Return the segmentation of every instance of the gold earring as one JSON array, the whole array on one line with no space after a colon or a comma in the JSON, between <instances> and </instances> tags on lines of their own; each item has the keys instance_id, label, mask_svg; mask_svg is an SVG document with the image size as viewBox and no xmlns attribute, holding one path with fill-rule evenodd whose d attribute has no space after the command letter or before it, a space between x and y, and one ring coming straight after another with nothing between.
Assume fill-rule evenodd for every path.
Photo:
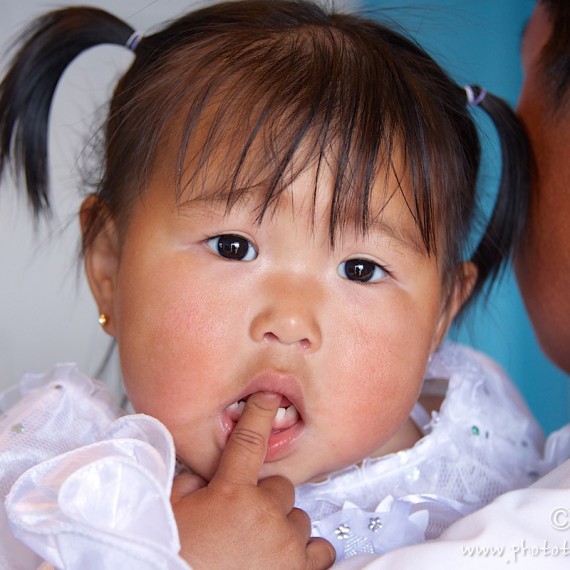
<instances>
[{"instance_id":1,"label":"gold earring","mask_svg":"<svg viewBox=\"0 0 570 570\"><path fill-rule=\"evenodd\" d=\"M99 324L104 328L108 323L109 320L106 314L104 313L100 313L98 319Z\"/></svg>"}]
</instances>

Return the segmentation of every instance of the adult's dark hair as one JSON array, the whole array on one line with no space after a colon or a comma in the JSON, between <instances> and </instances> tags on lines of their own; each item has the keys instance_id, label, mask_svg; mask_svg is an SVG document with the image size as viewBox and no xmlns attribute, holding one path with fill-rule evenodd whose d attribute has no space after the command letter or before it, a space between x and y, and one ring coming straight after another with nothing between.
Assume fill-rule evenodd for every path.
<instances>
[{"instance_id":1,"label":"adult's dark hair","mask_svg":"<svg viewBox=\"0 0 570 570\"><path fill-rule=\"evenodd\" d=\"M545 83L551 95L551 100L555 110L568 102L570 89L570 3L566 0L539 0L546 10L549 19L552 25L552 32L540 56L540 64L544 72Z\"/></svg>"},{"instance_id":2,"label":"adult's dark hair","mask_svg":"<svg viewBox=\"0 0 570 570\"><path fill-rule=\"evenodd\" d=\"M122 227L127 222L131 203L139 197L157 165L172 167L174 187L180 202L206 196L226 200L228 209L253 190L258 200L259 221L272 210L284 188L309 165L317 165L313 194L324 167L332 168L334 183L330 213L331 247L345 224L354 224L363 233L379 212L370 206L372 187L384 184L392 172L400 183L385 189L386 201L395 193L401 193L418 228L418 246L439 257L444 283L451 288L474 219L480 152L477 130L466 104L466 95L416 43L379 22L352 15L329 12L311 2L291 0L244 0L213 5L188 14L138 42L135 61L116 86L105 128L105 153L98 193L100 207L94 207L83 247L88 248L109 215ZM0 89L0 170L11 157L24 175L36 211L48 205L47 128L51 97L64 69L80 51L101 43L125 44L133 29L100 9L66 8L41 17L28 32ZM479 270L476 291L495 274L515 248L526 215L528 151L523 133L510 107L490 93L478 105L491 116L499 132L503 154L501 179L497 202L485 232L472 257ZM482 92L475 86L475 98Z\"/></svg>"}]
</instances>

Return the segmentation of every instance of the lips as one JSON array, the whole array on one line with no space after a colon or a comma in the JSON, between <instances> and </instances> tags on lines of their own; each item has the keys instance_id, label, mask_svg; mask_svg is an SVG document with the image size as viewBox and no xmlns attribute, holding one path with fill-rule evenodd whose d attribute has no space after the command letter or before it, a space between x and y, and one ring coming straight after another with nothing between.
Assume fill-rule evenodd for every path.
<instances>
[{"instance_id":1,"label":"lips","mask_svg":"<svg viewBox=\"0 0 570 570\"><path fill-rule=\"evenodd\" d=\"M296 407L289 399L283 396L272 427L272 434L279 433L292 427L300 421L300 415ZM247 398L244 398L231 404L231 405L226 408L226 412L229 418L232 422L237 423L241 417Z\"/></svg>"},{"instance_id":2,"label":"lips","mask_svg":"<svg viewBox=\"0 0 570 570\"><path fill-rule=\"evenodd\" d=\"M301 387L296 378L288 374L271 373L258 375L250 382L248 388L233 402L224 408L221 419L223 439L221 443L223 447L242 415L247 399L251 394L261 391L281 394L281 402L273 422L272 429L268 441L265 462L269 463L280 460L293 453L297 446L299 440L305 429L304 412L304 402Z\"/></svg>"}]
</instances>

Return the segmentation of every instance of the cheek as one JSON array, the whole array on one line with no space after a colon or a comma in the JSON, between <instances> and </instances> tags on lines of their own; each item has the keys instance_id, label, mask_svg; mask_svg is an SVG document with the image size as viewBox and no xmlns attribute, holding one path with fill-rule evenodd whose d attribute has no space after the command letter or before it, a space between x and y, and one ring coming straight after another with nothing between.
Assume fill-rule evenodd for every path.
<instances>
[{"instance_id":1,"label":"cheek","mask_svg":"<svg viewBox=\"0 0 570 570\"><path fill-rule=\"evenodd\" d=\"M183 273L178 266L172 272L166 267L151 272L147 266L143 275L138 272L125 272L124 277L119 283L116 308L117 312L117 338L123 374L127 391L136 410L151 413L165 402L183 405L184 403L204 397L203 391L208 388L205 379L222 378L223 364L228 349L227 330L233 330L235 323L230 322L231 312L220 292L200 282L199 276Z\"/></svg>"},{"instance_id":2,"label":"cheek","mask_svg":"<svg viewBox=\"0 0 570 570\"><path fill-rule=\"evenodd\" d=\"M344 324L345 334L336 338L337 350L340 354L346 355L345 364L360 376L388 378L402 386L406 384L405 379L423 374L438 328L439 298L436 294L431 298L425 297L418 301L414 298L401 295L397 292L394 296L386 295L382 302L375 304L371 303L357 311L352 311L338 318Z\"/></svg>"},{"instance_id":3,"label":"cheek","mask_svg":"<svg viewBox=\"0 0 570 570\"><path fill-rule=\"evenodd\" d=\"M381 443L391 435L407 417L418 397L423 380L427 358L427 351L425 346L409 343L407 339L393 339L390 343L386 342L383 346L370 347L376 358L371 366L357 379L356 387L353 383L352 390L347 390L346 401L351 401L352 413L357 417L365 418L371 428L375 425L376 438Z\"/></svg>"},{"instance_id":4,"label":"cheek","mask_svg":"<svg viewBox=\"0 0 570 570\"><path fill-rule=\"evenodd\" d=\"M358 327L354 318L346 317L346 336L336 339L335 353L344 355L337 363L337 371L342 370L343 383L336 388L337 407L342 408L343 424L353 427L345 432L346 445L350 445L350 439L359 439L369 453L387 440L407 418L419 394L437 323L436 303L429 303L423 310L411 304L393 302L364 313Z\"/></svg>"}]
</instances>

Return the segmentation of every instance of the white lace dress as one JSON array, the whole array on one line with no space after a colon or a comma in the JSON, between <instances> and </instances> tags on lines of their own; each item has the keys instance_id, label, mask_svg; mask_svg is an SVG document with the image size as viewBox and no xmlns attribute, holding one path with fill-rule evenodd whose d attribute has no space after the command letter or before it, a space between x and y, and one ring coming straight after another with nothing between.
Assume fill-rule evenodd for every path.
<instances>
[{"instance_id":1,"label":"white lace dress","mask_svg":"<svg viewBox=\"0 0 570 570\"><path fill-rule=\"evenodd\" d=\"M81 374L73 365L59 365L46 375L26 375L19 385L0 394L0 495L6 499L0 513L0 569L23 570L57 568L70 570L149 569L181 570L190 568L178 555L179 539L169 500L175 465L175 453L171 436L161 422L140 414L120 416L102 385ZM297 504L311 514L315 533L327 537L336 547L339 559L361 552L381 552L434 537L457 518L484 505L504 491L525 486L564 459L559 451L568 447L553 441L546 458L542 457L543 436L517 392L492 361L465 347L446 343L431 362L424 389L433 393L448 393L439 413L422 420L422 410L416 407L413 416L427 434L411 449L381 458L365 460L362 464L333 475L325 483L304 485L297 489Z\"/></svg>"}]
</instances>

